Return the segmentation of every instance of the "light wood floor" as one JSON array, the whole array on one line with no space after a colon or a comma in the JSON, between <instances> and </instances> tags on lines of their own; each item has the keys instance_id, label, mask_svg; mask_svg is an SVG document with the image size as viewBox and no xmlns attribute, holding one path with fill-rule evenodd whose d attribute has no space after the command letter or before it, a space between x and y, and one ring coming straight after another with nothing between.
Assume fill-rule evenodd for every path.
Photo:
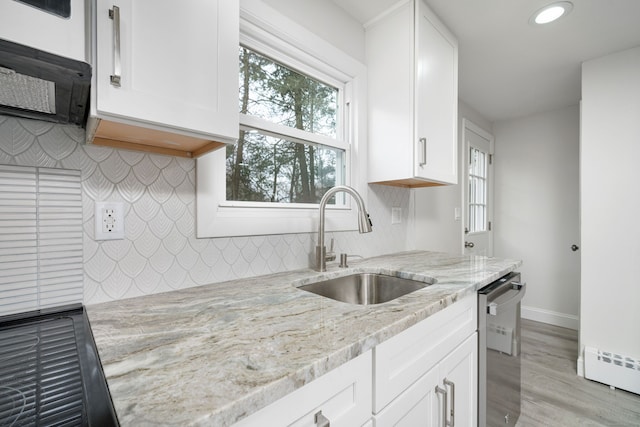
<instances>
[{"instance_id":1,"label":"light wood floor","mask_svg":"<svg viewBox=\"0 0 640 427\"><path fill-rule=\"evenodd\" d=\"M522 319L522 398L521 415L516 427L563 426L604 426L608 427L621 426L640 427L640 396L623 390L611 390L609 386L579 377L576 373L576 364L578 349L578 335L577 331Z\"/></svg>"}]
</instances>

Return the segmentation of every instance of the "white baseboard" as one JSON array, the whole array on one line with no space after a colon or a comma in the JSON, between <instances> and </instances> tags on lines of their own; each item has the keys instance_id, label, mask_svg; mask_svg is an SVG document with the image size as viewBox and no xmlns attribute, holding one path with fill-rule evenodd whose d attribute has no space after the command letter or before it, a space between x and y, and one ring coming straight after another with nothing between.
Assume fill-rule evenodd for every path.
<instances>
[{"instance_id":1,"label":"white baseboard","mask_svg":"<svg viewBox=\"0 0 640 427\"><path fill-rule=\"evenodd\" d=\"M532 307L522 306L521 309L521 314L522 318L527 319L575 330L579 330L579 320L578 316Z\"/></svg>"}]
</instances>

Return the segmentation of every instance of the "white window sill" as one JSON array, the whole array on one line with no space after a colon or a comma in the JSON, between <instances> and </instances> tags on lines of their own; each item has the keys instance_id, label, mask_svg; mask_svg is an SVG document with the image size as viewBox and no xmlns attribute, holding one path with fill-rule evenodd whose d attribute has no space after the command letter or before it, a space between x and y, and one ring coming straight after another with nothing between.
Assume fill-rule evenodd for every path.
<instances>
[{"instance_id":1,"label":"white window sill","mask_svg":"<svg viewBox=\"0 0 640 427\"><path fill-rule=\"evenodd\" d=\"M293 207L272 206L264 207L241 202L235 203L224 200L225 190L225 174L219 171L225 167L225 150L221 149L203 156L197 159L197 204L196 208L197 222L196 234L198 238L224 237L279 234L302 233L312 232L318 229L319 214L318 205L306 207L298 204ZM357 211L350 206L355 206L351 200L347 200L347 207L336 207L328 206L326 210L325 227L326 231L348 231L357 229Z\"/></svg>"}]
</instances>

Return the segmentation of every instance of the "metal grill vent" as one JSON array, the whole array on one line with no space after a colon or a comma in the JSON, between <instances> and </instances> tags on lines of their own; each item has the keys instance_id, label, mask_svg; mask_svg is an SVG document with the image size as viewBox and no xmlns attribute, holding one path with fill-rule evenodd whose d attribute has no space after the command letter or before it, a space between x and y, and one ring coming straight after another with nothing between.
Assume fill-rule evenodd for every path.
<instances>
[{"instance_id":1,"label":"metal grill vent","mask_svg":"<svg viewBox=\"0 0 640 427\"><path fill-rule=\"evenodd\" d=\"M13 70L6 68L0 66L0 104L23 109L37 111L49 114L55 114L56 110L55 103L55 86L54 82L49 81L17 73Z\"/></svg>"}]
</instances>

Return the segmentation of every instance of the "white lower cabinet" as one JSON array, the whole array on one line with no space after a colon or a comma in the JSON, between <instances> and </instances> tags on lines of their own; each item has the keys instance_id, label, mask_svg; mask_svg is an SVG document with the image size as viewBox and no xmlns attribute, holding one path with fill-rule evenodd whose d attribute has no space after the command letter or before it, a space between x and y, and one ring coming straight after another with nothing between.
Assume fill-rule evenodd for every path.
<instances>
[{"instance_id":1,"label":"white lower cabinet","mask_svg":"<svg viewBox=\"0 0 640 427\"><path fill-rule=\"evenodd\" d=\"M437 369L434 369L423 376L399 397L378 414L374 415L375 426L404 426L408 427L425 426L431 427L441 425L437 423L437 415L435 405L437 398L435 394L435 388L439 385Z\"/></svg>"},{"instance_id":2,"label":"white lower cabinet","mask_svg":"<svg viewBox=\"0 0 640 427\"><path fill-rule=\"evenodd\" d=\"M251 426L268 427L281 427L285 426L298 427L312 427L326 425L321 422L326 418L332 427L349 427L370 425L371 413L372 377L371 373L372 359L372 350L354 359L335 369L257 412L235 424L234 427L247 427Z\"/></svg>"},{"instance_id":3,"label":"white lower cabinet","mask_svg":"<svg viewBox=\"0 0 640 427\"><path fill-rule=\"evenodd\" d=\"M374 417L376 427L390 426L407 427L473 426L477 425L477 405L476 401L477 379L477 333L476 332L438 364L423 376Z\"/></svg>"},{"instance_id":4,"label":"white lower cabinet","mask_svg":"<svg viewBox=\"0 0 640 427\"><path fill-rule=\"evenodd\" d=\"M451 426L457 425L461 427L468 426L477 426L478 347L477 331L444 359L439 365L438 369L446 391L446 396L449 400L447 407L450 414L449 419ZM437 425L446 425L441 417ZM443 402L439 401L439 409ZM441 414L445 412L437 411Z\"/></svg>"},{"instance_id":5,"label":"white lower cabinet","mask_svg":"<svg viewBox=\"0 0 640 427\"><path fill-rule=\"evenodd\" d=\"M414 427L447 426L468 427L477 425L477 297L472 294L376 346L373 350L359 356L237 423L234 427L267 426L324 427L328 421L331 427L375 427L398 426Z\"/></svg>"},{"instance_id":6,"label":"white lower cabinet","mask_svg":"<svg viewBox=\"0 0 640 427\"><path fill-rule=\"evenodd\" d=\"M374 427L391 426L475 426L477 422L477 305L475 294L469 296L412 327L374 348ZM445 401L447 406L445 419Z\"/></svg>"}]
</instances>

